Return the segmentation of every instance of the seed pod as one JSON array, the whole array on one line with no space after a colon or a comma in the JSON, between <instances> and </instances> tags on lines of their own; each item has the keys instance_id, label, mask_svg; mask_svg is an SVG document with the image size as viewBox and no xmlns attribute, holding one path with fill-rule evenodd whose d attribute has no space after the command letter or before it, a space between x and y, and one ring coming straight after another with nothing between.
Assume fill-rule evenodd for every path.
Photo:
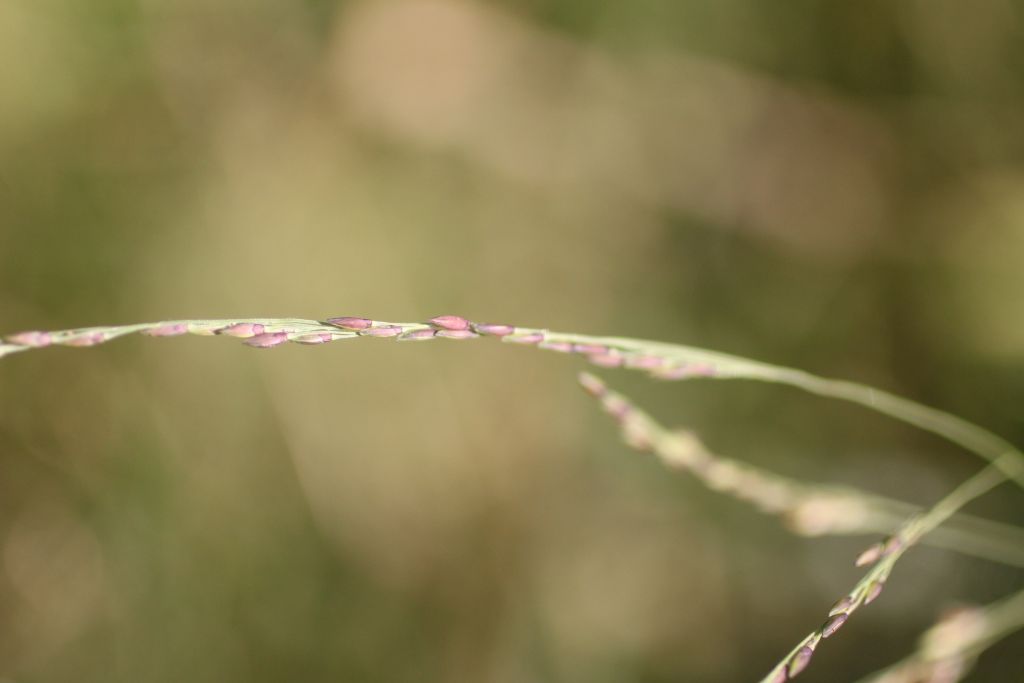
<instances>
[{"instance_id":1,"label":"seed pod","mask_svg":"<svg viewBox=\"0 0 1024 683\"><path fill-rule=\"evenodd\" d=\"M795 677L807 667L813 654L813 649L808 646L803 646L792 657L788 665L788 676L791 678Z\"/></svg>"},{"instance_id":2,"label":"seed pod","mask_svg":"<svg viewBox=\"0 0 1024 683\"><path fill-rule=\"evenodd\" d=\"M381 337L394 337L399 335L403 332L403 328L399 326L389 325L382 326L359 330L360 336Z\"/></svg>"},{"instance_id":3,"label":"seed pod","mask_svg":"<svg viewBox=\"0 0 1024 683\"><path fill-rule=\"evenodd\" d=\"M257 348L269 348L279 345L288 341L288 333L282 332L273 332L271 333L264 333L245 339L243 343L249 346Z\"/></svg>"},{"instance_id":4,"label":"seed pod","mask_svg":"<svg viewBox=\"0 0 1024 683\"><path fill-rule=\"evenodd\" d=\"M436 331L432 329L420 329L407 332L398 337L397 341L412 341L432 339L435 335Z\"/></svg>"},{"instance_id":5,"label":"seed pod","mask_svg":"<svg viewBox=\"0 0 1024 683\"><path fill-rule=\"evenodd\" d=\"M538 344L544 340L544 335L540 333L530 333L526 334L515 334L503 337L501 341L506 342L520 344Z\"/></svg>"},{"instance_id":6,"label":"seed pod","mask_svg":"<svg viewBox=\"0 0 1024 683\"><path fill-rule=\"evenodd\" d=\"M63 345L77 347L86 347L96 345L106 341L105 335L100 332L94 332L92 333L87 333L76 336L61 342Z\"/></svg>"},{"instance_id":7,"label":"seed pod","mask_svg":"<svg viewBox=\"0 0 1024 683\"><path fill-rule=\"evenodd\" d=\"M42 347L50 345L52 341L51 333L38 331L27 331L5 337L8 342L24 346L37 347Z\"/></svg>"},{"instance_id":8,"label":"seed pod","mask_svg":"<svg viewBox=\"0 0 1024 683\"><path fill-rule=\"evenodd\" d=\"M859 567L875 563L882 555L884 547L883 543L880 542L873 545L861 553L855 560L855 566Z\"/></svg>"},{"instance_id":9,"label":"seed pod","mask_svg":"<svg viewBox=\"0 0 1024 683\"><path fill-rule=\"evenodd\" d=\"M638 356L627 356L625 363L628 368L649 369L656 368L663 364L664 360L656 356L644 355Z\"/></svg>"},{"instance_id":10,"label":"seed pod","mask_svg":"<svg viewBox=\"0 0 1024 683\"><path fill-rule=\"evenodd\" d=\"M538 344L538 348L564 353L571 353L573 350L573 345L567 342L547 341Z\"/></svg>"},{"instance_id":11,"label":"seed pod","mask_svg":"<svg viewBox=\"0 0 1024 683\"><path fill-rule=\"evenodd\" d=\"M822 628L822 637L827 638L834 634L845 622L849 618L849 613L840 613L828 620Z\"/></svg>"},{"instance_id":12,"label":"seed pod","mask_svg":"<svg viewBox=\"0 0 1024 683\"><path fill-rule=\"evenodd\" d=\"M676 380L685 378L695 373L686 365L677 365L675 366L653 368L650 373L653 378L665 380Z\"/></svg>"},{"instance_id":13,"label":"seed pod","mask_svg":"<svg viewBox=\"0 0 1024 683\"><path fill-rule=\"evenodd\" d=\"M475 338L479 336L478 334L468 329L453 330L447 329L441 329L436 332L436 336L441 337L455 339L466 339Z\"/></svg>"},{"instance_id":14,"label":"seed pod","mask_svg":"<svg viewBox=\"0 0 1024 683\"><path fill-rule=\"evenodd\" d=\"M624 360L623 356L616 353L608 353L604 354L598 354L589 356L589 361L597 366L610 368L622 366Z\"/></svg>"},{"instance_id":15,"label":"seed pod","mask_svg":"<svg viewBox=\"0 0 1024 683\"><path fill-rule=\"evenodd\" d=\"M325 320L326 323L348 330L364 330L372 326L373 321L365 318L353 317L336 317Z\"/></svg>"},{"instance_id":16,"label":"seed pod","mask_svg":"<svg viewBox=\"0 0 1024 683\"><path fill-rule=\"evenodd\" d=\"M597 377L589 373L584 372L579 374L578 380L586 392L595 397L600 397L606 394L607 388L605 384Z\"/></svg>"},{"instance_id":17,"label":"seed pod","mask_svg":"<svg viewBox=\"0 0 1024 683\"><path fill-rule=\"evenodd\" d=\"M870 584L867 589L865 594L864 603L868 604L874 601L879 595L881 593L885 583L881 581L875 581Z\"/></svg>"},{"instance_id":18,"label":"seed pod","mask_svg":"<svg viewBox=\"0 0 1024 683\"><path fill-rule=\"evenodd\" d=\"M188 330L187 324L182 323L169 324L147 329L141 331L141 334L148 336L157 337L176 336L186 334Z\"/></svg>"},{"instance_id":19,"label":"seed pod","mask_svg":"<svg viewBox=\"0 0 1024 683\"><path fill-rule=\"evenodd\" d=\"M608 346L593 344L575 344L571 347L573 352L594 355L607 354L609 350Z\"/></svg>"},{"instance_id":20,"label":"seed pod","mask_svg":"<svg viewBox=\"0 0 1024 683\"><path fill-rule=\"evenodd\" d=\"M471 326L479 333L485 335L502 337L514 333L515 329L513 326L501 324L479 323L475 323Z\"/></svg>"},{"instance_id":21,"label":"seed pod","mask_svg":"<svg viewBox=\"0 0 1024 683\"><path fill-rule=\"evenodd\" d=\"M264 325L257 323L236 323L220 330L217 334L241 338L248 338L263 334L265 330Z\"/></svg>"},{"instance_id":22,"label":"seed pod","mask_svg":"<svg viewBox=\"0 0 1024 683\"><path fill-rule=\"evenodd\" d=\"M463 317L451 315L445 315L432 318L429 322L435 326L444 330L459 331L465 331L470 329L470 322Z\"/></svg>"},{"instance_id":23,"label":"seed pod","mask_svg":"<svg viewBox=\"0 0 1024 683\"><path fill-rule=\"evenodd\" d=\"M316 332L295 336L289 340L293 342L306 345L314 345L326 343L332 341L334 338L330 332Z\"/></svg>"},{"instance_id":24,"label":"seed pod","mask_svg":"<svg viewBox=\"0 0 1024 683\"><path fill-rule=\"evenodd\" d=\"M882 551L883 556L887 556L898 551L903 547L904 543L902 538L899 535L888 538L885 542Z\"/></svg>"},{"instance_id":25,"label":"seed pod","mask_svg":"<svg viewBox=\"0 0 1024 683\"><path fill-rule=\"evenodd\" d=\"M834 616L837 614L847 612L854 602L850 596L845 596L834 604L829 611L829 617Z\"/></svg>"}]
</instances>

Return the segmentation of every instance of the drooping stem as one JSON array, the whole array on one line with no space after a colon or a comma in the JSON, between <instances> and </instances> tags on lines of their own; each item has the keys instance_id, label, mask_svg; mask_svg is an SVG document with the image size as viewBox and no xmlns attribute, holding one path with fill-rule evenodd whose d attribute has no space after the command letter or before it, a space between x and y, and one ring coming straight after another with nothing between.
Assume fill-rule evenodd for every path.
<instances>
[{"instance_id":1,"label":"drooping stem","mask_svg":"<svg viewBox=\"0 0 1024 683\"><path fill-rule=\"evenodd\" d=\"M481 336L498 336L504 341L556 351L581 354L601 367L624 367L642 370L659 379L684 379L695 377L748 379L790 385L814 394L856 403L949 440L992 463L1008 478L1024 488L1024 453L991 432L948 413L861 384L819 377L806 372L689 346L620 337L591 336L499 324L475 323L459 316L438 316L425 323L395 323L355 317L332 318L322 321L299 319L269 319L183 320L122 326L86 328L53 332L29 332L10 336L0 347L0 356L50 344L89 346L138 331L161 337L187 333L205 335L222 334L243 337L250 346L269 347L288 342L317 344L360 336L389 337L404 341L439 338L466 339Z\"/></svg>"},{"instance_id":2,"label":"drooping stem","mask_svg":"<svg viewBox=\"0 0 1024 683\"><path fill-rule=\"evenodd\" d=\"M874 600L881 591L899 558L912 546L969 502L985 494L1005 480L995 463L986 467L962 483L925 513L911 518L884 542L870 548L858 560L858 564L874 563L871 569L831 610L826 621L803 639L762 679L760 683L779 683L794 677L806 667L820 642L834 633L857 608Z\"/></svg>"}]
</instances>

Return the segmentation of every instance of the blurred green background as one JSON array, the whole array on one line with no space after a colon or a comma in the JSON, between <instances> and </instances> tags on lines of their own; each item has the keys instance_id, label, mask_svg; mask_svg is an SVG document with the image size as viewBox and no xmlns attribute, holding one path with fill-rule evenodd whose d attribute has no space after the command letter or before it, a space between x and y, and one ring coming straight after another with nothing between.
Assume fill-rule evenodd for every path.
<instances>
[{"instance_id":1,"label":"blurred green background","mask_svg":"<svg viewBox=\"0 0 1024 683\"><path fill-rule=\"evenodd\" d=\"M3 0L0 4L0 332L191 317L356 315L413 321L444 313L561 330L680 341L875 384L974 420L1021 445L1024 435L1024 3L1001 0L899 2L607 0L473 2L469 0ZM0 680L14 682L435 681L647 683L757 680L861 575L850 562L868 539L798 539L777 523L629 451L573 380L581 360L485 342L401 345L370 341L256 352L224 339L127 339L94 350L54 349L4 358L0 380ZM695 428L716 452L796 476L853 484L923 504L935 500L979 465L969 454L868 412L764 385L704 382L654 384L627 373L601 373L668 423ZM901 657L945 607L995 599L1023 584L1021 571L922 547L901 562L885 595L819 651L802 681L848 681ZM985 654L972 681L1018 680L1024 638L1014 637ZM1003 487L971 510L1024 524L1020 493Z\"/></svg>"}]
</instances>

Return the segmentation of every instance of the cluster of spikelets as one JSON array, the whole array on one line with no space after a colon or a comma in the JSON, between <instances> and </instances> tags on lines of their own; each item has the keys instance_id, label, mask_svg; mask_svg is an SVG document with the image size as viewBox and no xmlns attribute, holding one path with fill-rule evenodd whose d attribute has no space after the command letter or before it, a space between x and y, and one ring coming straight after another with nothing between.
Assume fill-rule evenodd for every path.
<instances>
[{"instance_id":1,"label":"cluster of spikelets","mask_svg":"<svg viewBox=\"0 0 1024 683\"><path fill-rule=\"evenodd\" d=\"M806 669L819 643L836 633L857 609L877 599L899 556L953 516L963 505L1009 478L1024 486L1024 455L1002 439L958 418L871 388L693 347L617 337L596 337L500 324L474 322L459 316L445 314L421 323L393 323L358 317L337 317L324 320L281 319L185 320L45 332L31 331L7 336L0 345L0 356L53 345L88 347L134 333L161 338L189 334L240 338L248 347L269 348L288 343L315 345L358 337L388 338L403 341L495 337L504 342L583 356L598 367L638 369L658 379L744 378L792 385L813 393L858 403L949 439L991 462L928 510L907 517L907 504L844 487L799 482L712 454L692 433L668 430L590 373L581 373L580 383L618 423L626 443L639 450L654 453L668 467L689 472L708 488L752 504L763 512L781 516L793 531L806 535L863 533L895 529L891 534L859 555L856 566L871 566L867 574L829 610L823 623L803 639L762 679L762 683L783 683ZM1024 625L1024 591L998 604L949 617L927 633L917 653L871 679L875 683L949 683L960 679L980 652L1000 638Z\"/></svg>"},{"instance_id":2,"label":"cluster of spikelets","mask_svg":"<svg viewBox=\"0 0 1024 683\"><path fill-rule=\"evenodd\" d=\"M586 372L578 377L585 391L599 400L605 412L617 422L626 443L639 451L652 453L670 468L688 471L709 488L755 505L763 512L782 515L794 531L807 535L866 532L875 528L879 521L890 519L889 508L900 503L852 490L800 482L712 454L693 433L668 430L621 394L613 391L600 379ZM867 574L830 608L822 624L809 634L762 679L762 683L784 683L805 670L820 643L835 634L857 609L878 599L898 558L954 513L964 502L985 493L1003 479L996 469L990 466L964 483L930 510L910 516L893 533L864 550L853 563L858 567L871 566ZM920 653L888 671L876 683L952 683L969 670L971 649L983 649L1003 635L996 630L1024 626L1024 599L1015 611L1002 606L1002 619L993 619L988 610L974 609L962 613L973 615L974 630L935 627L932 632L946 634L943 647L937 649L935 634L924 637ZM813 515L806 514L807 506L813 509Z\"/></svg>"},{"instance_id":3,"label":"cluster of spikelets","mask_svg":"<svg viewBox=\"0 0 1024 683\"><path fill-rule=\"evenodd\" d=\"M84 328L54 332L28 331L6 336L4 345L0 345L0 355L25 349L56 345L79 347L94 346L127 334L138 333L155 337L168 337L188 334L203 335L218 335L241 338L246 345L257 348L272 348L289 342L307 345L316 345L358 337L390 338L399 341L420 341L438 338L455 339L470 339L484 336L501 338L502 342L533 346L550 351L583 354L594 364L605 368L624 367L644 370L661 379L680 379L717 374L713 358L697 358L684 361L653 349L638 349L627 340L592 341L579 335L566 335L545 330L501 324L472 322L460 316L444 315L430 319L427 323L393 323L358 317L335 317L320 321L293 319L210 320L172 321L136 325Z\"/></svg>"}]
</instances>

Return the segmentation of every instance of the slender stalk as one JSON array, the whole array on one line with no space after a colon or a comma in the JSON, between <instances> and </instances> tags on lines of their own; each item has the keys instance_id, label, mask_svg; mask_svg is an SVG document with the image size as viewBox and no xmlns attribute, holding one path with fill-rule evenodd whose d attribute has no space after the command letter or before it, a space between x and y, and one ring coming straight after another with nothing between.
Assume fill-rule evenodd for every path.
<instances>
[{"instance_id":1,"label":"slender stalk","mask_svg":"<svg viewBox=\"0 0 1024 683\"><path fill-rule=\"evenodd\" d=\"M971 501L1009 478L1024 488L1024 455L1008 442L982 428L954 416L883 391L856 383L819 377L805 372L688 346L617 337L579 335L499 324L475 323L458 316L440 316L425 323L392 323L351 316L325 320L279 319L182 320L121 326L84 328L51 332L28 332L10 336L0 346L0 356L50 345L93 346L134 332L163 337L184 334L235 336L254 347L267 348L287 343L318 344L359 336L386 337L407 341L441 338L462 339L497 335L503 342L532 345L552 351L582 354L598 366L640 369L659 379L674 380L696 377L749 379L790 385L815 394L856 403L947 439L991 463L925 512L913 515L895 533L860 556L858 564L873 564L872 568L830 611L826 622L803 639L761 682L779 683L798 675L808 664L819 642L835 633L856 609L876 598L900 556ZM787 513L792 524L809 526L821 534L881 524L883 499L853 495L847 490L810 488L759 470L711 456L694 437L671 436L620 397L618 401L597 379L587 375L582 381L622 423L625 434L634 445L654 449L668 464L690 469L708 485L748 500L768 512ZM1016 601L1012 609L996 610L993 620L996 635L1019 624ZM801 516L800 507L813 503L812 514Z\"/></svg>"},{"instance_id":2,"label":"slender stalk","mask_svg":"<svg viewBox=\"0 0 1024 683\"><path fill-rule=\"evenodd\" d=\"M7 337L6 344L0 344L0 356L51 344L90 346L136 332L167 336L186 333L205 335L224 334L247 337L246 344L264 348L290 341L314 344L361 336L393 337L402 340L417 340L441 337L464 339L480 336L499 336L506 342L531 345L555 351L583 354L599 366L641 369L660 379L685 379L693 377L737 378L786 384L814 394L856 403L949 440L992 463L1008 478L1024 488L1024 455L1010 443L984 429L948 413L861 384L819 377L806 372L689 346L628 338L582 335L500 324L474 323L458 316L439 316L426 323L395 323L352 317L331 318L325 321L298 319L269 319L187 320L47 332L30 332ZM232 333L231 329L253 334Z\"/></svg>"},{"instance_id":3,"label":"slender stalk","mask_svg":"<svg viewBox=\"0 0 1024 683\"><path fill-rule=\"evenodd\" d=\"M874 600L881 591L899 558L912 546L956 512L962 506L986 493L1005 480L994 463L986 467L965 481L925 513L911 518L891 536L882 543L872 547L858 558L858 565L874 562L872 568L830 611L828 620L820 627L814 630L803 639L762 679L760 683L780 683L796 676L806 667L820 642L834 633L858 607Z\"/></svg>"},{"instance_id":4,"label":"slender stalk","mask_svg":"<svg viewBox=\"0 0 1024 683\"><path fill-rule=\"evenodd\" d=\"M801 481L714 454L692 432L667 429L622 394L611 390L603 381L588 373L581 373L580 382L588 392L600 400L604 408L617 422L628 444L641 451L650 451L669 468L686 471L710 489L753 505L762 512L779 516L791 531L802 536L849 535L888 533L910 517L922 513L922 508L850 487ZM1024 530L1014 526L957 513L946 526L925 538L925 543L1017 567L1024 566Z\"/></svg>"}]
</instances>

